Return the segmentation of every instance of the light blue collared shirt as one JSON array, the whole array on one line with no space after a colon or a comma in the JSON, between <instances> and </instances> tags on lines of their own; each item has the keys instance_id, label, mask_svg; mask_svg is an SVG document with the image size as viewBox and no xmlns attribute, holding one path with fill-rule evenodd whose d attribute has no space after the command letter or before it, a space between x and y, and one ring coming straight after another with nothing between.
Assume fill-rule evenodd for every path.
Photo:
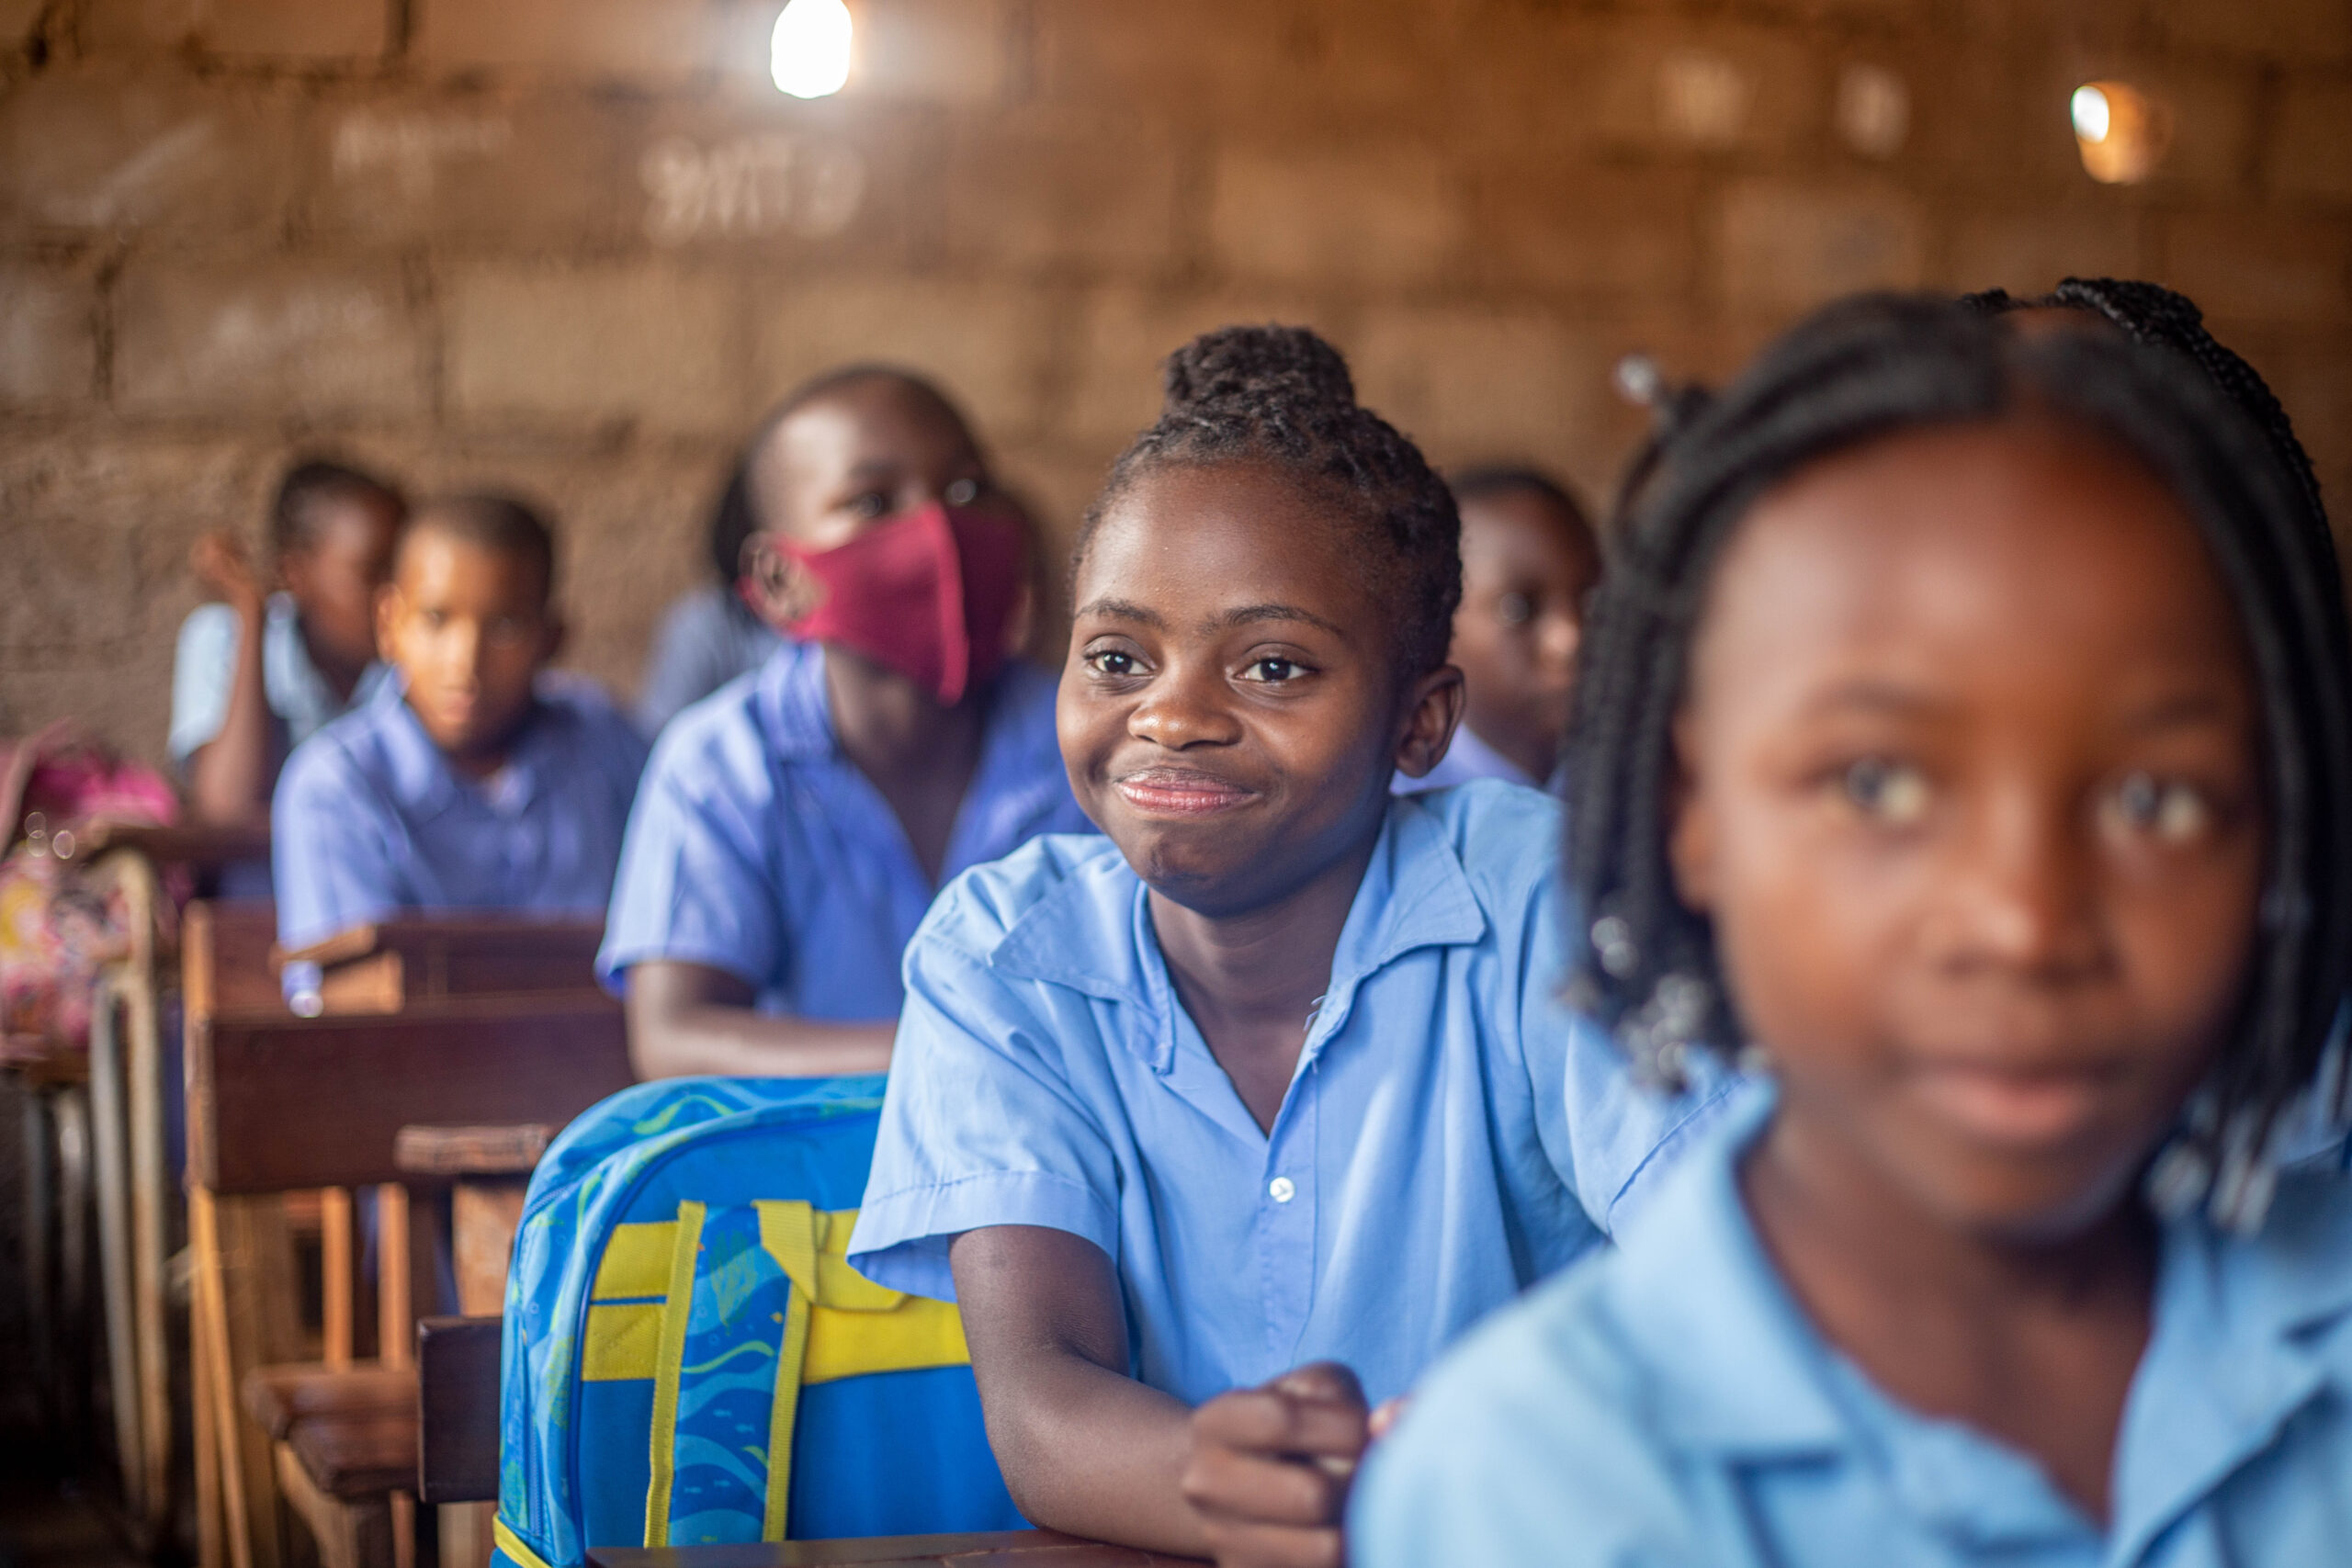
<instances>
[{"instance_id":1,"label":"light blue collared shirt","mask_svg":"<svg viewBox=\"0 0 2352 1568\"><path fill-rule=\"evenodd\" d=\"M1961 1425L1905 1411L1820 1338L1766 1257L1738 1192L1735 1165L1764 1122L1769 1096L1719 1124L1669 1175L1622 1251L1587 1263L1483 1328L1433 1372L1394 1434L1376 1446L1351 1507L1351 1560L1364 1568L1459 1562L1496 1565L1931 1565L1947 1568L2298 1568L2352 1561L2352 1179L2311 1168L2286 1176L2263 1234L2235 1239L2194 1218L2165 1228L2152 1336L2129 1394L2115 1460L2111 1524L2104 1529L2070 1502L2025 1455Z\"/></svg>"},{"instance_id":2,"label":"light blue collared shirt","mask_svg":"<svg viewBox=\"0 0 2352 1568\"><path fill-rule=\"evenodd\" d=\"M323 728L290 758L273 800L273 848L281 943L295 948L400 909L503 909L594 917L605 908L645 749L633 727L594 685L578 677L543 674L534 707L498 774L480 783L458 773L415 717L398 678L384 681L366 705Z\"/></svg>"},{"instance_id":3,"label":"light blue collared shirt","mask_svg":"<svg viewBox=\"0 0 2352 1568\"><path fill-rule=\"evenodd\" d=\"M630 824L598 968L616 992L629 965L656 959L697 964L731 973L754 987L762 1010L833 1021L884 1021L897 1017L902 998L899 957L935 896L892 808L840 747L831 714L820 645L787 643L762 667L676 716L659 741ZM1019 662L1002 672L991 695L980 757L952 829L944 874L1003 856L1039 833L1090 830L1068 784L1054 730L1055 677Z\"/></svg>"},{"instance_id":4,"label":"light blue collared shirt","mask_svg":"<svg viewBox=\"0 0 2352 1568\"><path fill-rule=\"evenodd\" d=\"M1109 841L1051 838L965 876L945 893L907 953L908 991L871 1178L850 1249L861 1272L898 1290L952 1299L947 1245L961 1231L1004 1224L1056 1227L1091 1240L1114 1261L1126 1300L1134 1375L1191 1403L1322 1357L1349 1362L1375 1401L1403 1391L1429 1359L1476 1319L1593 1245L1639 1175L1713 1102L1660 1100L1634 1089L1617 1047L1555 999L1564 940L1555 877L1559 808L1534 791L1482 783L1441 795L1396 798L1341 933L1328 987L1271 1135L1261 1130L1175 995L1139 880Z\"/></svg>"},{"instance_id":5,"label":"light blue collared shirt","mask_svg":"<svg viewBox=\"0 0 2352 1568\"><path fill-rule=\"evenodd\" d=\"M1391 781L1394 794L1416 794L1486 779L1495 779L1529 787L1539 787L1543 782L1527 774L1521 767L1475 734L1465 724L1457 727L1445 755L1430 773L1417 780L1398 772Z\"/></svg>"},{"instance_id":6,"label":"light blue collared shirt","mask_svg":"<svg viewBox=\"0 0 2352 1568\"><path fill-rule=\"evenodd\" d=\"M267 600L263 636L264 682L277 755L281 758L344 712L364 705L387 671L381 663L369 664L346 707L311 661L300 631L298 608L290 595L280 592ZM225 603L200 605L184 620L175 649L168 750L174 762L184 768L194 752L215 739L226 719L240 637L237 613Z\"/></svg>"}]
</instances>

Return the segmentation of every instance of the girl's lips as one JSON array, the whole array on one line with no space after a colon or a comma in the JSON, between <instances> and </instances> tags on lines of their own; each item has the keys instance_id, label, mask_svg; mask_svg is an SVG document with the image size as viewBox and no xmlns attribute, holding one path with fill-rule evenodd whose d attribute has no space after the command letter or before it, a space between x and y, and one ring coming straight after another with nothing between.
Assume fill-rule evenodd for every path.
<instances>
[{"instance_id":1,"label":"girl's lips","mask_svg":"<svg viewBox=\"0 0 2352 1568\"><path fill-rule=\"evenodd\" d=\"M1129 807L1144 815L1172 817L1201 817L1233 808L1255 797L1255 792L1208 774L1155 770L1130 775L1116 781L1114 786Z\"/></svg>"}]
</instances>

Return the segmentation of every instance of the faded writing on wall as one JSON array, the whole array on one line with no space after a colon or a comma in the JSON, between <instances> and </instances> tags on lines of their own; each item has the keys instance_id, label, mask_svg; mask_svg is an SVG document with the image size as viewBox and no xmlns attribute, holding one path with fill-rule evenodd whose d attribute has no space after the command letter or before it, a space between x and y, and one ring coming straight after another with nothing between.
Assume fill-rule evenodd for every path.
<instances>
[{"instance_id":1,"label":"faded writing on wall","mask_svg":"<svg viewBox=\"0 0 2352 1568\"><path fill-rule=\"evenodd\" d=\"M824 238L842 231L856 217L867 185L865 161L854 148L836 142L778 133L739 138L706 147L682 137L664 140L649 148L640 162L640 177L650 200L644 221L645 232L658 244L679 244L700 236L752 238L787 231L804 238Z\"/></svg>"}]
</instances>

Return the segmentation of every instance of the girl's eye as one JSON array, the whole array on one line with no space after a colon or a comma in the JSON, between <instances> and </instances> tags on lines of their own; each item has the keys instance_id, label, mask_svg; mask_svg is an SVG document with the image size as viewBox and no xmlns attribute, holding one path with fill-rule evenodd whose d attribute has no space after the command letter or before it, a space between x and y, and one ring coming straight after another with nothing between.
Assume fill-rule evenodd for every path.
<instances>
[{"instance_id":1,"label":"girl's eye","mask_svg":"<svg viewBox=\"0 0 2352 1568\"><path fill-rule=\"evenodd\" d=\"M1900 827L1915 824L1924 818L1930 803L1930 789L1925 775L1917 768L1883 758L1866 758L1847 767L1840 782L1847 799L1865 816L1884 825Z\"/></svg>"},{"instance_id":2,"label":"girl's eye","mask_svg":"<svg viewBox=\"0 0 2352 1568\"><path fill-rule=\"evenodd\" d=\"M1268 683L1280 683L1292 680L1303 672L1302 667L1293 660L1280 656L1267 656L1251 661L1244 670L1243 679Z\"/></svg>"},{"instance_id":3,"label":"girl's eye","mask_svg":"<svg viewBox=\"0 0 2352 1568\"><path fill-rule=\"evenodd\" d=\"M942 492L942 500L950 506L968 506L978 500L981 488L978 479L964 478L950 482Z\"/></svg>"},{"instance_id":4,"label":"girl's eye","mask_svg":"<svg viewBox=\"0 0 2352 1568\"><path fill-rule=\"evenodd\" d=\"M892 498L886 492L875 491L860 493L849 502L848 510L862 520L874 520L888 515L892 509Z\"/></svg>"},{"instance_id":5,"label":"girl's eye","mask_svg":"<svg viewBox=\"0 0 2352 1568\"><path fill-rule=\"evenodd\" d=\"M1495 612L1497 620L1506 627L1518 627L1528 624L1533 618L1535 607L1532 599L1526 593L1514 591L1503 593L1496 600Z\"/></svg>"},{"instance_id":6,"label":"girl's eye","mask_svg":"<svg viewBox=\"0 0 2352 1568\"><path fill-rule=\"evenodd\" d=\"M1112 678L1123 678L1136 673L1136 660L1132 654L1114 649L1105 649L1089 653L1083 657L1087 665L1098 674Z\"/></svg>"},{"instance_id":7,"label":"girl's eye","mask_svg":"<svg viewBox=\"0 0 2352 1568\"><path fill-rule=\"evenodd\" d=\"M2209 834L2214 819L2214 809L2202 792L2181 781L2159 779L2148 773L2136 772L2126 776L2111 793L2103 809L2114 823L2131 833L2149 835L2166 844L2178 845L2194 842Z\"/></svg>"}]
</instances>

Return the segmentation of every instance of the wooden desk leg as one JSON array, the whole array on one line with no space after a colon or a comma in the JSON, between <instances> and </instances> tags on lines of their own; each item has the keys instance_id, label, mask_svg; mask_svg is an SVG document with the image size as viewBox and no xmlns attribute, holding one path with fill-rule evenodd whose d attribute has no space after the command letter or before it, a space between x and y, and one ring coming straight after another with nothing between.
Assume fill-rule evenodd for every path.
<instances>
[{"instance_id":1,"label":"wooden desk leg","mask_svg":"<svg viewBox=\"0 0 2352 1568\"><path fill-rule=\"evenodd\" d=\"M527 1189L527 1178L461 1179L452 1191L452 1229L459 1311L468 1316L495 1316L503 1314L506 1280Z\"/></svg>"},{"instance_id":2,"label":"wooden desk leg","mask_svg":"<svg viewBox=\"0 0 2352 1568\"><path fill-rule=\"evenodd\" d=\"M322 1363L337 1371L350 1366L354 1351L354 1203L349 1189L324 1189L321 1195L321 1245L322 1273Z\"/></svg>"},{"instance_id":3,"label":"wooden desk leg","mask_svg":"<svg viewBox=\"0 0 2352 1568\"><path fill-rule=\"evenodd\" d=\"M228 1568L222 1515L224 1500L217 1445L217 1432L209 1378L210 1358L208 1354L208 1319L200 1288L190 1291L189 1332L194 1474L198 1568ZM193 1284L201 1285L201 1263Z\"/></svg>"},{"instance_id":4,"label":"wooden desk leg","mask_svg":"<svg viewBox=\"0 0 2352 1568\"><path fill-rule=\"evenodd\" d=\"M90 1089L105 1333L117 1457L130 1507L136 1516L147 1517L150 1473L144 1467L145 1450L141 1432L140 1364L135 1347L131 1247L128 1195L129 1173L121 1057L116 1020L119 1000L114 974L103 974L95 987L91 1032Z\"/></svg>"},{"instance_id":5,"label":"wooden desk leg","mask_svg":"<svg viewBox=\"0 0 2352 1568\"><path fill-rule=\"evenodd\" d=\"M409 1192L398 1183L378 1186L379 1359L388 1367L404 1367L413 1364L414 1331L412 1289L412 1256Z\"/></svg>"},{"instance_id":6,"label":"wooden desk leg","mask_svg":"<svg viewBox=\"0 0 2352 1568\"><path fill-rule=\"evenodd\" d=\"M195 1267L192 1314L199 1325L196 1352L205 1370L203 1392L211 1409L198 1411L198 1420L210 1424L223 1508L230 1568L254 1568L251 1530L247 1514L235 1410L235 1380L230 1350L219 1226L214 1197L207 1189L191 1185L188 1194L192 1248Z\"/></svg>"}]
</instances>

